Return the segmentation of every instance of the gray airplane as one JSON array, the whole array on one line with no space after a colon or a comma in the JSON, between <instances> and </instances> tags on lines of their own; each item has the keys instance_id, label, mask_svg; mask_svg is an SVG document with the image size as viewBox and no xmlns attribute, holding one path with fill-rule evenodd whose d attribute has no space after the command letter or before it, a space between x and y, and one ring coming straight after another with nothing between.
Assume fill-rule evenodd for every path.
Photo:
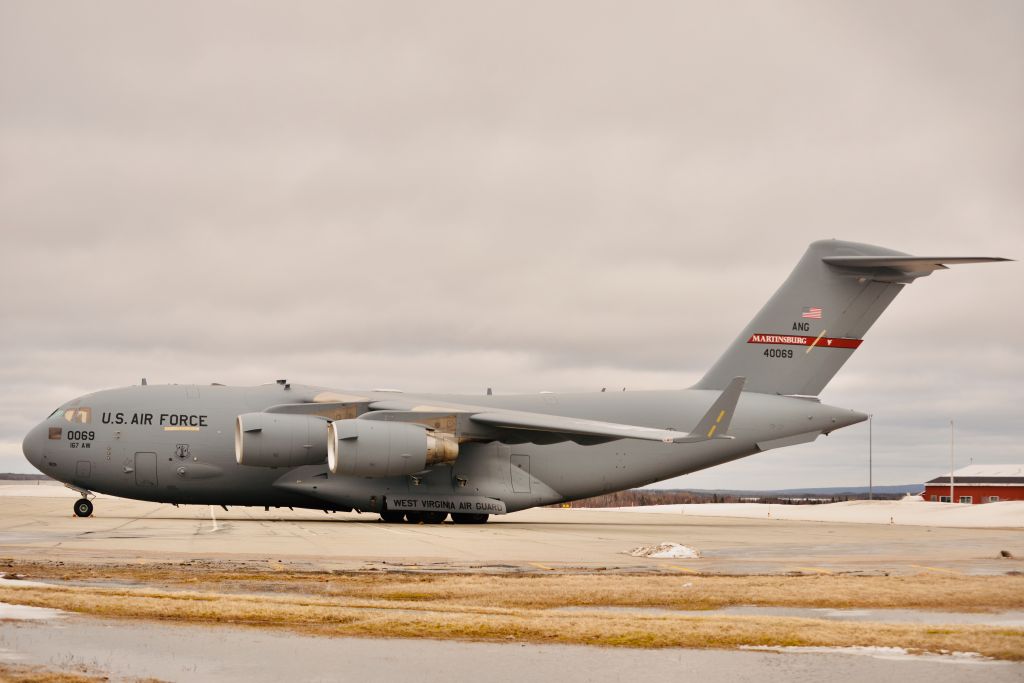
<instances>
[{"instance_id":1,"label":"gray airplane","mask_svg":"<svg viewBox=\"0 0 1024 683\"><path fill-rule=\"evenodd\" d=\"M81 517L92 515L94 492L164 503L309 508L330 511L373 511L386 521L482 523L488 516L587 497L664 480L771 449L814 441L819 435L866 420L866 414L822 404L816 397L861 343L864 335L905 284L952 264L1004 261L1008 259L917 257L871 245L831 240L812 243L787 280L696 385L686 390L468 396L326 389L281 381L257 387L178 385L126 387L88 394L62 405L25 437L23 451L31 465L82 494L73 509Z\"/></svg>"}]
</instances>

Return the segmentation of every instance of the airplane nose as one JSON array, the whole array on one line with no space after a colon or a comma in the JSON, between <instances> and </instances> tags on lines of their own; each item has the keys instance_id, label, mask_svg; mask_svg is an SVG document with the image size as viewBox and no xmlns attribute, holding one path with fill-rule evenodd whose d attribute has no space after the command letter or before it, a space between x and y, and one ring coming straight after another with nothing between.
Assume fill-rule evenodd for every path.
<instances>
[{"instance_id":1,"label":"airplane nose","mask_svg":"<svg viewBox=\"0 0 1024 683\"><path fill-rule=\"evenodd\" d=\"M43 457L47 436L47 428L45 423L40 423L27 434L23 442L23 452L27 460L35 467L41 470Z\"/></svg>"}]
</instances>

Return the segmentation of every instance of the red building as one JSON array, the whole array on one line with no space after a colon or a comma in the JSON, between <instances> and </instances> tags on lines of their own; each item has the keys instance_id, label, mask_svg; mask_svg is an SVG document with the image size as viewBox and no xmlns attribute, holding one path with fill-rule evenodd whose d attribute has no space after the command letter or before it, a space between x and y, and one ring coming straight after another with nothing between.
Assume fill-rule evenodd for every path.
<instances>
[{"instance_id":1,"label":"red building","mask_svg":"<svg viewBox=\"0 0 1024 683\"><path fill-rule=\"evenodd\" d=\"M970 465L953 472L953 502L974 504L1015 500L1024 500L1024 465ZM926 482L923 496L926 501L935 502L950 502L950 475L946 474Z\"/></svg>"}]
</instances>

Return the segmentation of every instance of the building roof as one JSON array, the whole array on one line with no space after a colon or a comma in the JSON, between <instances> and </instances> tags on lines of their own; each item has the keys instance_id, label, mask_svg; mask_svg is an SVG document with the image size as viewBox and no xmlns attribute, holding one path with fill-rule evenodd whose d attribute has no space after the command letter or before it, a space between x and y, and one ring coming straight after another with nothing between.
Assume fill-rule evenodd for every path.
<instances>
[{"instance_id":1,"label":"building roof","mask_svg":"<svg viewBox=\"0 0 1024 683\"><path fill-rule=\"evenodd\" d=\"M986 483L1003 484L1024 484L1024 465L1016 464L990 465L978 464L973 464L953 471L954 484L982 484ZM930 479L926 484L949 484L949 474Z\"/></svg>"}]
</instances>

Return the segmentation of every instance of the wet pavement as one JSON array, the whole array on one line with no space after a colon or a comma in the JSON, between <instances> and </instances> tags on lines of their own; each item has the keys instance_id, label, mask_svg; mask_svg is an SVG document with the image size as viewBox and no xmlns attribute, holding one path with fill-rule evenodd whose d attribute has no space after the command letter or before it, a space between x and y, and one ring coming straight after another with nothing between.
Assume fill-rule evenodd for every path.
<instances>
[{"instance_id":1,"label":"wet pavement","mask_svg":"<svg viewBox=\"0 0 1024 683\"><path fill-rule=\"evenodd\" d=\"M333 638L227 626L186 625L109 620L65 614L17 621L0 606L0 659L7 662L87 671L123 680L151 677L167 681L257 682L292 682L402 680L459 682L520 683L524 680L557 680L562 682L696 679L706 683L787 680L898 680L902 683L929 683L941 679L995 683L1024 680L1024 664L988 660L967 655L910 656L896 648L860 648L844 651L814 650L798 652L771 650L646 650L510 643L501 644L426 640Z\"/></svg>"}]
</instances>

